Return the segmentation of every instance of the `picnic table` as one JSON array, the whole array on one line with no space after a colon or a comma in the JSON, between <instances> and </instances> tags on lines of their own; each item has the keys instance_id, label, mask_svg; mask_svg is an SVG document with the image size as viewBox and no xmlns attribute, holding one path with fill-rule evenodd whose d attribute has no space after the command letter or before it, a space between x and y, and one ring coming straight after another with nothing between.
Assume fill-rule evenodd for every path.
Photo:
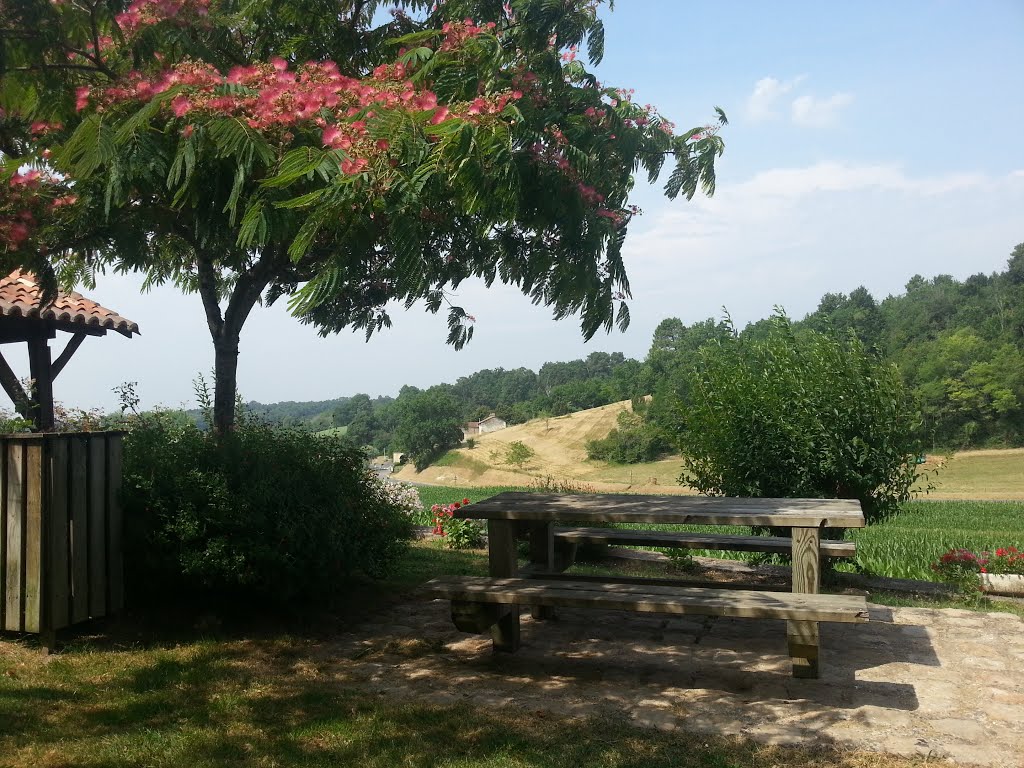
<instances>
[{"instance_id":1,"label":"picnic table","mask_svg":"<svg viewBox=\"0 0 1024 768\"><path fill-rule=\"evenodd\" d=\"M489 577L442 576L423 586L428 593L451 600L454 624L465 631L491 632L495 650L513 652L520 646L520 607L530 606L536 618L547 618L555 607L587 607L683 615L690 614L783 619L787 622L787 642L795 677L819 677L819 621L855 622L867 620L867 606L863 596L819 595L822 554L849 556L853 551L853 542L821 541L822 528L862 528L866 522L857 500L819 499L779 499L689 496L579 495L505 492L457 511L455 517L487 521ZM576 544L589 541L606 541L624 544L791 552L792 558L792 593L722 587L711 584L681 586L658 579L591 577L563 573L573 562ZM611 523L690 525L768 526L790 528L791 537L761 537L562 526L569 521L580 524ZM529 564L519 568L518 540L529 540Z\"/></svg>"}]
</instances>

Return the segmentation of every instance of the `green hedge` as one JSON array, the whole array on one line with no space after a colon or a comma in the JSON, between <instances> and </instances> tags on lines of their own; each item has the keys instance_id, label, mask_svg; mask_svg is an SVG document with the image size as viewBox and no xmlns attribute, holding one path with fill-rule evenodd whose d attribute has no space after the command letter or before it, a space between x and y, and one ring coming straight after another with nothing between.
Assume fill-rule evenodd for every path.
<instances>
[{"instance_id":1,"label":"green hedge","mask_svg":"<svg viewBox=\"0 0 1024 768\"><path fill-rule=\"evenodd\" d=\"M136 601L193 595L201 600L251 598L280 605L325 598L356 573L382 577L403 551L411 531L408 516L385 498L376 479L367 473L361 452L341 441L244 419L232 434L220 437L164 414L150 413L130 417L126 435L123 496L126 524L126 571L129 599Z\"/></svg>"}]
</instances>

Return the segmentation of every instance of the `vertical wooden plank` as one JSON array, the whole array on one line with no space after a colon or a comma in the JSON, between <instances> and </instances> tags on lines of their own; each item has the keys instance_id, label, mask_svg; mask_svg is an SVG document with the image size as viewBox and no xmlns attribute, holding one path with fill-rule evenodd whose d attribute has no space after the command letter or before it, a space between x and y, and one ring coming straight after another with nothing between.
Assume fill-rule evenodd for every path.
<instances>
[{"instance_id":1,"label":"vertical wooden plank","mask_svg":"<svg viewBox=\"0 0 1024 768\"><path fill-rule=\"evenodd\" d=\"M5 523L7 548L5 567L5 616L4 629L19 632L22 628L21 615L22 571L23 534L22 517L24 495L23 490L23 444L21 440L10 440L7 445L6 519Z\"/></svg>"},{"instance_id":2,"label":"vertical wooden plank","mask_svg":"<svg viewBox=\"0 0 1024 768\"><path fill-rule=\"evenodd\" d=\"M54 427L54 405L53 401L51 353L48 344L48 334L42 330L27 340L28 346L30 373L35 389L34 399L36 406L34 414L36 425L39 431L51 431Z\"/></svg>"},{"instance_id":3,"label":"vertical wooden plank","mask_svg":"<svg viewBox=\"0 0 1024 768\"><path fill-rule=\"evenodd\" d=\"M124 602L123 559L123 519L120 498L122 471L122 458L123 438L121 434L107 434L107 489L108 525L107 574L108 580L108 612L112 613L122 609Z\"/></svg>"},{"instance_id":4,"label":"vertical wooden plank","mask_svg":"<svg viewBox=\"0 0 1024 768\"><path fill-rule=\"evenodd\" d=\"M514 577L518 573L516 527L515 521L507 520L488 520L488 539L489 575L496 578ZM515 652L520 646L520 610L518 605L503 606L504 615L491 627L494 651Z\"/></svg>"},{"instance_id":5,"label":"vertical wooden plank","mask_svg":"<svg viewBox=\"0 0 1024 768\"><path fill-rule=\"evenodd\" d=\"M49 545L48 550L47 582L46 586L49 604L49 628L54 631L70 625L71 575L69 566L71 558L69 528L68 487L69 457L68 438L61 436L51 436L48 443L49 453L49 496L47 504Z\"/></svg>"},{"instance_id":6,"label":"vertical wooden plank","mask_svg":"<svg viewBox=\"0 0 1024 768\"><path fill-rule=\"evenodd\" d=\"M71 622L76 623L89 619L88 588L88 576L87 509L87 456L85 439L79 436L69 437L70 470L69 475L70 480L68 493L71 522L70 526L71 538L71 578L72 600Z\"/></svg>"},{"instance_id":7,"label":"vertical wooden plank","mask_svg":"<svg viewBox=\"0 0 1024 768\"><path fill-rule=\"evenodd\" d=\"M530 561L531 565L546 572L552 572L556 570L555 563L554 522L532 522L528 529ZM554 618L554 608L550 606L531 606L531 614L534 619L541 620Z\"/></svg>"},{"instance_id":8,"label":"vertical wooden plank","mask_svg":"<svg viewBox=\"0 0 1024 768\"><path fill-rule=\"evenodd\" d=\"M105 439L104 434L92 434L87 437L89 457L88 462L89 472L88 527L89 549L89 609L91 617L98 617L106 614L107 581L106 567L107 551L107 504L106 481L107 477Z\"/></svg>"},{"instance_id":9,"label":"vertical wooden plank","mask_svg":"<svg viewBox=\"0 0 1024 768\"><path fill-rule=\"evenodd\" d=\"M38 633L42 625L42 594L43 520L42 499L43 481L42 438L24 441L25 479L24 493L25 497L24 534L25 539L24 558L24 614L23 631Z\"/></svg>"},{"instance_id":10,"label":"vertical wooden plank","mask_svg":"<svg viewBox=\"0 0 1024 768\"><path fill-rule=\"evenodd\" d=\"M792 592L797 593L818 594L820 586L820 530L816 528L792 528L792 555L793 583Z\"/></svg>"},{"instance_id":11,"label":"vertical wooden plank","mask_svg":"<svg viewBox=\"0 0 1024 768\"><path fill-rule=\"evenodd\" d=\"M6 604L7 562L7 501L6 497L7 491L7 456L9 440L0 438L0 631L6 627Z\"/></svg>"},{"instance_id":12,"label":"vertical wooden plank","mask_svg":"<svg viewBox=\"0 0 1024 768\"><path fill-rule=\"evenodd\" d=\"M820 530L816 528L794 528L792 530L792 592L816 594L820 591ZM819 678L820 640L818 622L787 621L787 640L793 676L799 678Z\"/></svg>"}]
</instances>

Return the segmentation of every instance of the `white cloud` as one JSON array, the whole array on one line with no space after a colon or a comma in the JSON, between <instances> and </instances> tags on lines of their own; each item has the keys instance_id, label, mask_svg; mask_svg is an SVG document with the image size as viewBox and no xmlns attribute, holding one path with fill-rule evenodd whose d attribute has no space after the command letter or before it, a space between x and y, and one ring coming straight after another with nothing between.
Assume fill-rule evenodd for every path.
<instances>
[{"instance_id":1,"label":"white cloud","mask_svg":"<svg viewBox=\"0 0 1024 768\"><path fill-rule=\"evenodd\" d=\"M820 99L809 95L803 95L794 99L791 105L791 117L795 124L812 127L825 127L835 123L841 110L853 101L852 93L838 92L829 97Z\"/></svg>"},{"instance_id":2,"label":"white cloud","mask_svg":"<svg viewBox=\"0 0 1024 768\"><path fill-rule=\"evenodd\" d=\"M746 110L748 118L753 121L765 121L779 116L777 107L781 99L803 80L805 76L800 76L789 81L784 82L772 77L766 77L759 80L755 83L754 89L747 101Z\"/></svg>"},{"instance_id":3,"label":"white cloud","mask_svg":"<svg viewBox=\"0 0 1024 768\"><path fill-rule=\"evenodd\" d=\"M814 309L823 293L848 292L862 283L879 299L902 290L910 276L946 273L962 278L974 273L1003 269L1012 247L1020 240L1020 210L1024 210L1024 175L1008 172L1000 177L969 172L917 177L894 165L859 165L830 162L764 171L736 184L721 179L715 197L667 208L633 232L626 242L626 263L633 291L633 328L653 328L663 317L675 315L688 324L718 314L725 305L740 325L765 316L779 303L797 318Z\"/></svg>"},{"instance_id":4,"label":"white cloud","mask_svg":"<svg viewBox=\"0 0 1024 768\"><path fill-rule=\"evenodd\" d=\"M732 192L755 201L766 197L797 198L824 192L846 192L872 189L905 192L926 195L936 195L984 185L990 180L984 175L977 173L956 173L937 176L909 177L898 165L852 165L835 162L821 162L813 165L796 168L780 168L762 172L735 186Z\"/></svg>"}]
</instances>

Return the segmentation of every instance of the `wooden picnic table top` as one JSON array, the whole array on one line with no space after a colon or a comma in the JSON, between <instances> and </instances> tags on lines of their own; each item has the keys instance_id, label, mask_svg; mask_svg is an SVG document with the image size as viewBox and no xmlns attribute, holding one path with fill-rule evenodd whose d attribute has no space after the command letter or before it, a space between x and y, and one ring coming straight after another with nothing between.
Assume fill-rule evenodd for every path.
<instances>
[{"instance_id":1,"label":"wooden picnic table top","mask_svg":"<svg viewBox=\"0 0 1024 768\"><path fill-rule=\"evenodd\" d=\"M654 495L605 494L574 495L520 492L504 492L456 511L455 517L466 519L501 520L643 523L665 524L859 528L866 525L860 501L845 499L787 499Z\"/></svg>"}]
</instances>

